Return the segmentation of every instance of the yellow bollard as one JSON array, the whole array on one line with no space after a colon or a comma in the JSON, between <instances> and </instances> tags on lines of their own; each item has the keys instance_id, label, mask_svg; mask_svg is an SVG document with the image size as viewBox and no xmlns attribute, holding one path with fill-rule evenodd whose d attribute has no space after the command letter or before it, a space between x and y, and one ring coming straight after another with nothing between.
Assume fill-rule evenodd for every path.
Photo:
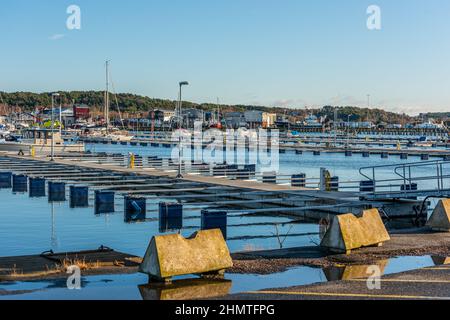
<instances>
[{"instance_id":1,"label":"yellow bollard","mask_svg":"<svg viewBox=\"0 0 450 320\"><path fill-rule=\"evenodd\" d=\"M30 154L33 159L35 156L35 148L33 145L30 150Z\"/></svg>"},{"instance_id":2,"label":"yellow bollard","mask_svg":"<svg viewBox=\"0 0 450 320\"><path fill-rule=\"evenodd\" d=\"M135 155L132 153L129 154L129 159L128 168L130 169L134 169L135 167Z\"/></svg>"}]
</instances>

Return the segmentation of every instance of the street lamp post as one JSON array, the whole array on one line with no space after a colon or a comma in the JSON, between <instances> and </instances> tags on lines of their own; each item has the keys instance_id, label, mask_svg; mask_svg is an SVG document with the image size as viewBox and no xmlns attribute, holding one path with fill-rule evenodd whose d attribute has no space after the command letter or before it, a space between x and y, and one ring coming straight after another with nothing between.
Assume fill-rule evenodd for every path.
<instances>
[{"instance_id":1,"label":"street lamp post","mask_svg":"<svg viewBox=\"0 0 450 320\"><path fill-rule=\"evenodd\" d=\"M353 114L349 114L348 116L347 127L347 148L349 148L350 130L350 119L352 115Z\"/></svg>"},{"instance_id":2,"label":"street lamp post","mask_svg":"<svg viewBox=\"0 0 450 320\"><path fill-rule=\"evenodd\" d=\"M182 174L182 170L181 147L181 142L182 142L181 138L182 120L183 122L182 111L182 87L190 84L186 81L184 81L179 83L179 101L178 105L179 129L179 143L178 150L179 154L178 171L177 178L183 178Z\"/></svg>"},{"instance_id":3,"label":"street lamp post","mask_svg":"<svg viewBox=\"0 0 450 320\"><path fill-rule=\"evenodd\" d=\"M61 136L62 134L62 107L61 100L60 98L59 105L59 132Z\"/></svg>"},{"instance_id":4,"label":"street lamp post","mask_svg":"<svg viewBox=\"0 0 450 320\"><path fill-rule=\"evenodd\" d=\"M51 112L51 161L54 161L54 98L55 96L59 96L59 93L53 93L51 97L51 103L52 107Z\"/></svg>"}]
</instances>

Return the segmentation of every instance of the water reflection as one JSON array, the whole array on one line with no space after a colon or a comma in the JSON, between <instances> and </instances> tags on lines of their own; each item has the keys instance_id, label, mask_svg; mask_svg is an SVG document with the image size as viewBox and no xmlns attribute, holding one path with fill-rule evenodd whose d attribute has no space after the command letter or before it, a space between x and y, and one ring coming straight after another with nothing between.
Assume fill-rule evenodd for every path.
<instances>
[{"instance_id":1,"label":"water reflection","mask_svg":"<svg viewBox=\"0 0 450 320\"><path fill-rule=\"evenodd\" d=\"M224 296L229 294L232 286L232 281L226 280L216 280L194 279L187 279L185 280L177 280L170 284L158 283L154 283L138 286L141 295L144 300L186 300L205 299Z\"/></svg>"},{"instance_id":2,"label":"water reflection","mask_svg":"<svg viewBox=\"0 0 450 320\"><path fill-rule=\"evenodd\" d=\"M450 265L450 257L434 256L432 256L433 263L437 266L442 265Z\"/></svg>"},{"instance_id":3,"label":"water reflection","mask_svg":"<svg viewBox=\"0 0 450 320\"><path fill-rule=\"evenodd\" d=\"M52 248L56 248L58 244L58 242L56 232L55 219L55 215L54 204L55 203L51 202L51 241L51 246Z\"/></svg>"},{"instance_id":4,"label":"water reflection","mask_svg":"<svg viewBox=\"0 0 450 320\"><path fill-rule=\"evenodd\" d=\"M368 271L370 267L374 266L378 266L381 272L381 275L384 275L386 267L389 263L389 260L381 260L369 265L363 265L341 266L336 266L325 268L324 267L323 271L328 281L335 281L357 279L361 279L368 278L373 273Z\"/></svg>"}]
</instances>

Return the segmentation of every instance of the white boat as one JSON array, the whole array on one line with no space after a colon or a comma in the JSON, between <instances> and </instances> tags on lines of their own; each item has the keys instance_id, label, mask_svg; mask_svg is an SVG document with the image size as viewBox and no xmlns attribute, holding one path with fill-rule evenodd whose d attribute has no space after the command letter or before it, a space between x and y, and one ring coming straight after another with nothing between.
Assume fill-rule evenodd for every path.
<instances>
[{"instance_id":1,"label":"white boat","mask_svg":"<svg viewBox=\"0 0 450 320\"><path fill-rule=\"evenodd\" d=\"M51 129L44 129L34 128L23 131L23 138L16 142L11 142L5 141L0 143L0 151L13 152L21 152L26 155L31 154L33 149L36 155L46 155L51 153L52 147L52 137L53 139L53 149L55 154L66 152L84 152L85 148L84 144L77 143L73 144L65 144L58 131L53 132L53 135Z\"/></svg>"}]
</instances>

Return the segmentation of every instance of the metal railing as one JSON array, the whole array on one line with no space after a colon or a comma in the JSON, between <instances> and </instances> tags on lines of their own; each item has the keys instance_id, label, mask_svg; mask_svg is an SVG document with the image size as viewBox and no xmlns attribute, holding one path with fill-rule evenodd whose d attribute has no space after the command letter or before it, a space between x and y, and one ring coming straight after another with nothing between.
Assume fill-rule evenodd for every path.
<instances>
[{"instance_id":1,"label":"metal railing","mask_svg":"<svg viewBox=\"0 0 450 320\"><path fill-rule=\"evenodd\" d=\"M413 196L447 195L450 194L450 165L450 161L440 160L433 160L431 161L425 161L410 163L373 166L363 167L359 169L359 174L368 180L373 182L373 191L364 193L379 198L391 196L397 198L402 196L406 198ZM385 190L390 187L400 187L400 190ZM389 175L386 171L387 168L390 171L393 177L386 177ZM420 173L427 168L427 173L424 175ZM435 170L435 174L428 174L431 170Z\"/></svg>"}]
</instances>

